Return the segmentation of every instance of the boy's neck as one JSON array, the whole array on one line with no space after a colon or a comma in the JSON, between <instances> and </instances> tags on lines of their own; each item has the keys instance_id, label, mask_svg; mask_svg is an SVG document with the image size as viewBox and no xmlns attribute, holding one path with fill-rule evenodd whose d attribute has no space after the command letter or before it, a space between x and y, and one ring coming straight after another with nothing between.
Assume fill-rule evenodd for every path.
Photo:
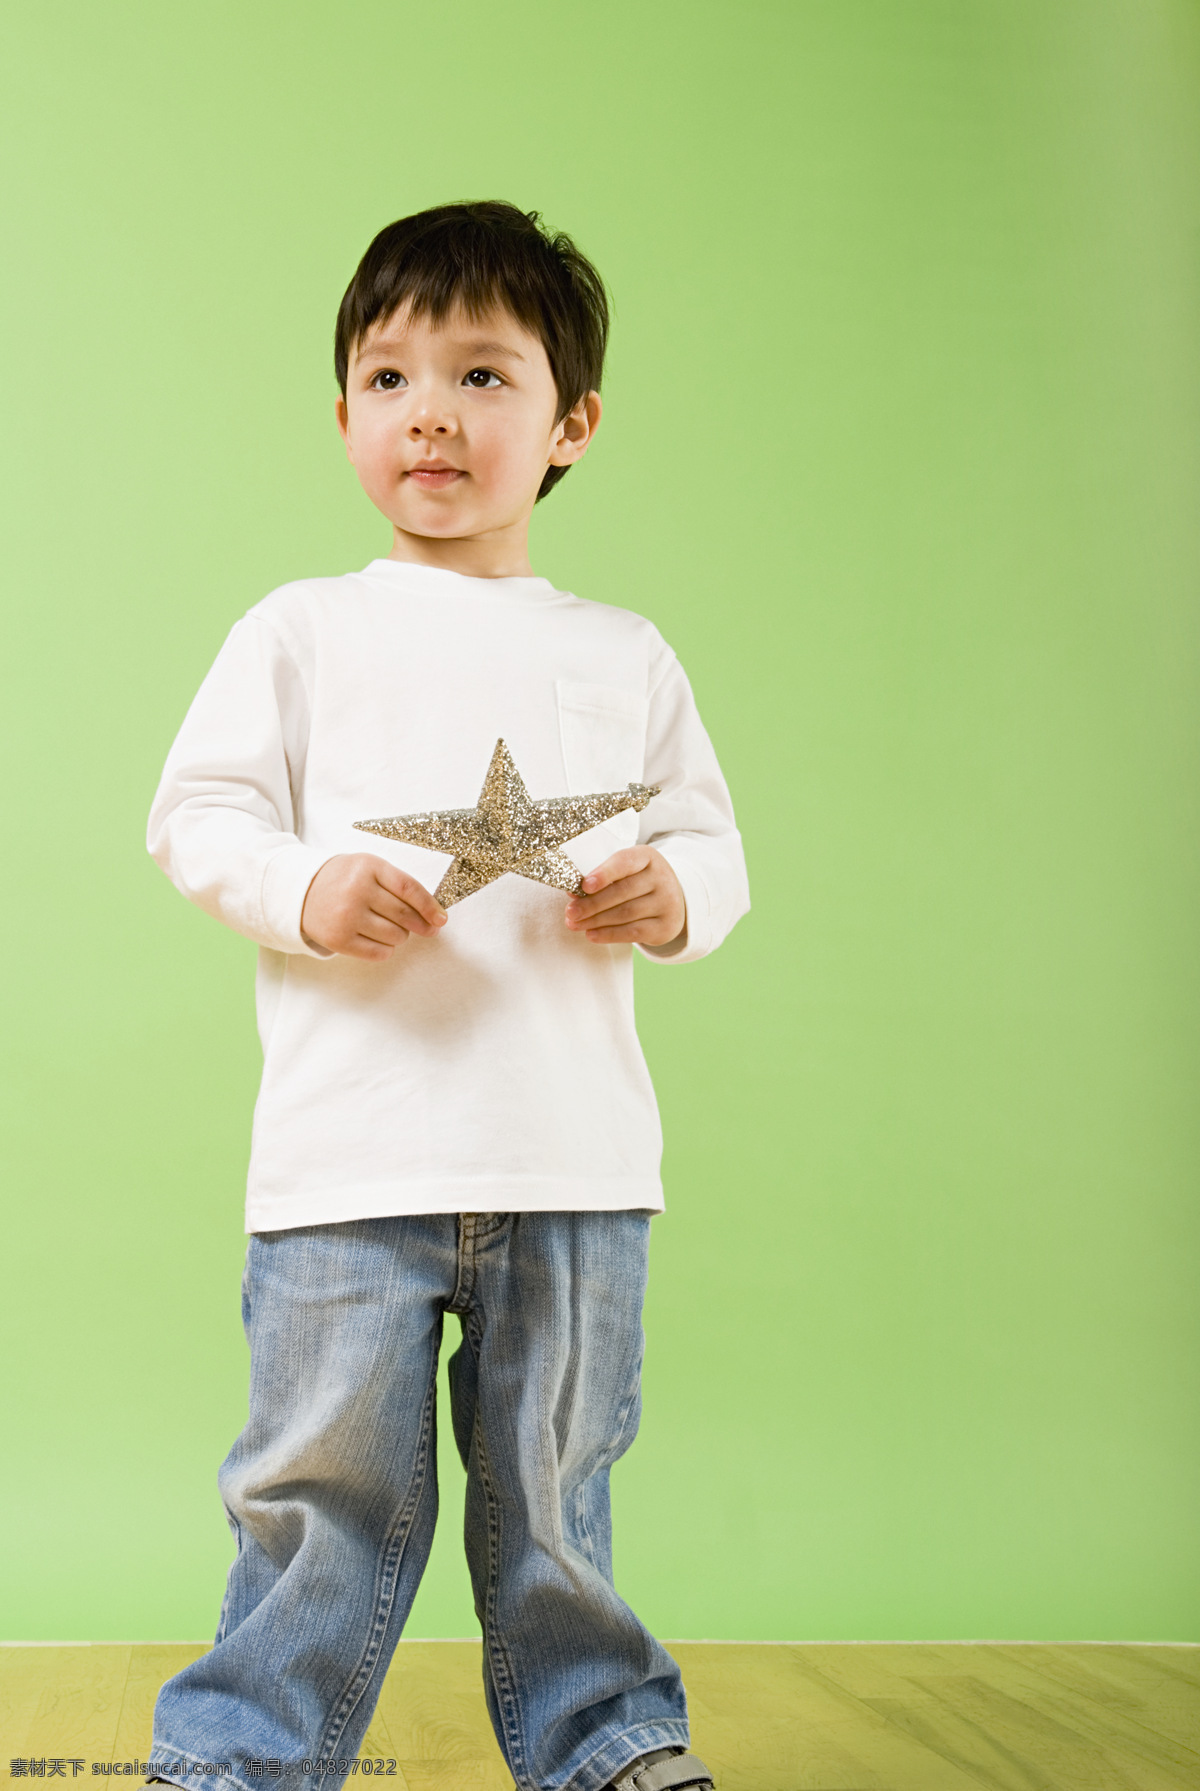
<instances>
[{"instance_id":1,"label":"boy's neck","mask_svg":"<svg viewBox=\"0 0 1200 1791\"><path fill-rule=\"evenodd\" d=\"M528 554L528 521L526 517L520 523L482 535L456 538L441 538L407 533L394 525L392 550L387 557L394 561L413 563L456 572L470 578L533 577Z\"/></svg>"}]
</instances>

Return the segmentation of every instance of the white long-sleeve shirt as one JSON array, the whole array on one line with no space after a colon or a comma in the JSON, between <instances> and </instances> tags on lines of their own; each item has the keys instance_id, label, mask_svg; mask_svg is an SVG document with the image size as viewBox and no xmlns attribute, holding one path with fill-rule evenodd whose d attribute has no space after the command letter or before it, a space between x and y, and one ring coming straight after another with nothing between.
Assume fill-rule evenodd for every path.
<instances>
[{"instance_id":1,"label":"white long-sleeve shirt","mask_svg":"<svg viewBox=\"0 0 1200 1791\"><path fill-rule=\"evenodd\" d=\"M482 579L379 559L357 574L287 584L250 610L232 629L172 745L149 821L149 851L183 894L260 945L256 1003L265 1064L254 1120L246 1215L250 1232L413 1212L662 1208L660 1121L634 1022L631 947L594 945L565 926L562 893L509 873L454 906L436 939L412 936L383 964L315 949L299 930L304 896L317 869L335 854L371 851L435 888L449 856L354 831L355 820L475 805L497 738L504 737L533 799L620 789L631 781L663 786L643 814L625 813L563 848L585 871L636 840L656 845L677 873L688 905L685 946L661 962L684 963L714 950L749 904L742 850L725 784L682 669L654 626L630 612L574 598L539 578Z\"/></svg>"}]
</instances>

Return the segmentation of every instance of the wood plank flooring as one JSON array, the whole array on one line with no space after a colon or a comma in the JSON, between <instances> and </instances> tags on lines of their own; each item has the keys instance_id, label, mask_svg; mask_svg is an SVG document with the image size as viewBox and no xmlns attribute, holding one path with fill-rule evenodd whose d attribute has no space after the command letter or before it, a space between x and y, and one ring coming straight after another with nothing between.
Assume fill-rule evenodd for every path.
<instances>
[{"instance_id":1,"label":"wood plank flooring","mask_svg":"<svg viewBox=\"0 0 1200 1791\"><path fill-rule=\"evenodd\" d=\"M1057 1791L1200 1791L1200 1648L1168 1645L936 1644L775 1645L671 1643L688 1687L695 1750L712 1766L718 1791ZM0 1647L0 1779L10 1779L12 1760L64 1760L63 1786L72 1779L71 1759L94 1786L91 1762L142 1761L148 1755L154 1699L162 1681L205 1650L201 1644L68 1644ZM481 1690L478 1642L401 1642L386 1681L361 1755L399 1762L390 1783L399 1791L511 1791L511 1781L491 1735ZM136 1771L119 1782L137 1786L142 1775Z\"/></svg>"}]
</instances>

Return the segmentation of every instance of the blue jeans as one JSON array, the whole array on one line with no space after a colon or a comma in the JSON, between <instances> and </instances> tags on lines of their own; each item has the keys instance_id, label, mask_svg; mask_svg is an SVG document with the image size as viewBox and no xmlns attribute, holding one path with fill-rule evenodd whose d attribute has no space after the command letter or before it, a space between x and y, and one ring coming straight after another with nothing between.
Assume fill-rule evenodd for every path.
<instances>
[{"instance_id":1,"label":"blue jeans","mask_svg":"<svg viewBox=\"0 0 1200 1791\"><path fill-rule=\"evenodd\" d=\"M429 1554L437 1511L435 1452L436 1371L444 1312L460 1316L464 1338L449 1367L454 1433L467 1473L465 1545L481 1628L486 1700L498 1741L520 1791L600 1791L635 1757L654 1748L689 1743L685 1698L677 1666L613 1590L608 1469L634 1439L640 1411L641 1323L650 1218L639 1211L396 1216L252 1235L243 1286L243 1315L251 1351L250 1419L220 1471L219 1484L237 1546L213 1649L163 1686L155 1711L153 1760L231 1761L234 1784L264 1791L247 1762L271 1759L318 1764L355 1758Z\"/></svg>"}]
</instances>

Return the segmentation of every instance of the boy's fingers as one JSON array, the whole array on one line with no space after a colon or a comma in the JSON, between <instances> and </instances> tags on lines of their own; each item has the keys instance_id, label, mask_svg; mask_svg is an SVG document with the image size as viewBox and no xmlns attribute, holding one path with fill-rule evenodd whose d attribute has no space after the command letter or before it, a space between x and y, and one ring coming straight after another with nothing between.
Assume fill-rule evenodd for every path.
<instances>
[{"instance_id":1,"label":"boy's fingers","mask_svg":"<svg viewBox=\"0 0 1200 1791\"><path fill-rule=\"evenodd\" d=\"M367 918L379 917L381 921L398 927L406 933L413 932L426 937L432 936L440 929L424 919L422 915L406 902L377 886L372 893ZM362 929L368 932L374 931L369 926Z\"/></svg>"},{"instance_id":2,"label":"boy's fingers","mask_svg":"<svg viewBox=\"0 0 1200 1791\"><path fill-rule=\"evenodd\" d=\"M375 881L368 889L366 895L366 905L368 910L389 919L400 920L404 914L413 912L406 901Z\"/></svg>"},{"instance_id":3,"label":"boy's fingers","mask_svg":"<svg viewBox=\"0 0 1200 1791\"><path fill-rule=\"evenodd\" d=\"M614 945L620 943L651 943L649 924L645 921L622 926L589 931L585 935L588 942L604 945Z\"/></svg>"},{"instance_id":4,"label":"boy's fingers","mask_svg":"<svg viewBox=\"0 0 1200 1791\"><path fill-rule=\"evenodd\" d=\"M386 945L390 948L405 942L411 929L402 922L381 916L370 911L358 924L357 937L377 944ZM420 924L414 920L414 926Z\"/></svg>"},{"instance_id":5,"label":"boy's fingers","mask_svg":"<svg viewBox=\"0 0 1200 1791\"><path fill-rule=\"evenodd\" d=\"M371 961L386 961L392 957L394 949L392 945L385 945L369 939L361 935L357 935L339 948L340 954L353 956L360 959Z\"/></svg>"},{"instance_id":6,"label":"boy's fingers","mask_svg":"<svg viewBox=\"0 0 1200 1791\"><path fill-rule=\"evenodd\" d=\"M588 931L604 931L638 921L657 917L661 911L660 904L647 895L639 898L622 902L598 916L588 924Z\"/></svg>"},{"instance_id":7,"label":"boy's fingers","mask_svg":"<svg viewBox=\"0 0 1200 1791\"><path fill-rule=\"evenodd\" d=\"M636 897L649 894L657 886L652 872L647 869L639 873L619 878L594 894L574 895L569 905L569 913L572 920L577 921L605 911L614 905Z\"/></svg>"},{"instance_id":8,"label":"boy's fingers","mask_svg":"<svg viewBox=\"0 0 1200 1791\"><path fill-rule=\"evenodd\" d=\"M583 877L581 886L584 897L592 895L623 878L647 869L650 861L648 851L644 848L628 848L614 854Z\"/></svg>"},{"instance_id":9,"label":"boy's fingers","mask_svg":"<svg viewBox=\"0 0 1200 1791\"><path fill-rule=\"evenodd\" d=\"M414 878L397 869L384 860L376 860L375 882L388 893L404 902L424 921L430 930L440 927L446 921L446 914L430 892Z\"/></svg>"}]
</instances>

